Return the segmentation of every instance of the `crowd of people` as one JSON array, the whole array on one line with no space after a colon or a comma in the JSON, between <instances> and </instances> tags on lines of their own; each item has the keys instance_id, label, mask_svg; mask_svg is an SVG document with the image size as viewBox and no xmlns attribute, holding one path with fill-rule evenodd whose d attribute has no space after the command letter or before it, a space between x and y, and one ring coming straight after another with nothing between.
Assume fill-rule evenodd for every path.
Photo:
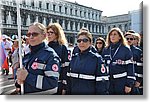
<instances>
[{"instance_id":1,"label":"crowd of people","mask_svg":"<svg viewBox=\"0 0 150 102\"><path fill-rule=\"evenodd\" d=\"M8 68L2 67L2 74L9 75L9 68L13 68L13 73L12 77L15 81L16 90L12 94L20 94L21 88L22 83L24 87L24 94L40 94L71 95L143 95L143 50L140 45L141 39L140 35L133 30L130 30L124 34L119 28L113 28L109 31L106 39L98 36L94 45L92 35L87 28L82 28L77 35L77 45L73 47L73 51L68 50L68 44L63 29L59 23L50 23L46 28L42 23L35 22L29 26L27 34L22 39L22 54L19 54L19 42L17 38L12 40L7 36L2 34L2 42L4 46L7 53ZM19 68L20 66L19 56L22 56L23 68Z\"/></svg>"}]
</instances>

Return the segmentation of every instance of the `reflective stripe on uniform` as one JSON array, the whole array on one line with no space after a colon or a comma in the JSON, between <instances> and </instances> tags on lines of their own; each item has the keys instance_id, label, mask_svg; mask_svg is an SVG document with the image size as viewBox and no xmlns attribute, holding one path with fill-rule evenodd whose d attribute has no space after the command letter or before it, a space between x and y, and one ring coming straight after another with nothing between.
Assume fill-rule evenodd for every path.
<instances>
[{"instance_id":1,"label":"reflective stripe on uniform","mask_svg":"<svg viewBox=\"0 0 150 102\"><path fill-rule=\"evenodd\" d=\"M141 74L135 73L135 76L139 77L143 77L143 75Z\"/></svg>"},{"instance_id":2,"label":"reflective stripe on uniform","mask_svg":"<svg viewBox=\"0 0 150 102\"><path fill-rule=\"evenodd\" d=\"M49 90L37 92L32 93L28 93L26 94L33 95L46 95L58 93L57 92L58 87L56 87L54 88Z\"/></svg>"},{"instance_id":3,"label":"reflective stripe on uniform","mask_svg":"<svg viewBox=\"0 0 150 102\"><path fill-rule=\"evenodd\" d=\"M95 79L95 76L89 75L79 74L79 78L84 79Z\"/></svg>"},{"instance_id":4,"label":"reflective stripe on uniform","mask_svg":"<svg viewBox=\"0 0 150 102\"><path fill-rule=\"evenodd\" d=\"M133 76L127 76L127 78L135 80L137 79Z\"/></svg>"},{"instance_id":5,"label":"reflective stripe on uniform","mask_svg":"<svg viewBox=\"0 0 150 102\"><path fill-rule=\"evenodd\" d=\"M70 62L64 62L66 63L62 63L61 67L68 67Z\"/></svg>"},{"instance_id":6,"label":"reflective stripe on uniform","mask_svg":"<svg viewBox=\"0 0 150 102\"><path fill-rule=\"evenodd\" d=\"M109 80L108 76L103 76L101 77L96 77L96 81Z\"/></svg>"},{"instance_id":7,"label":"reflective stripe on uniform","mask_svg":"<svg viewBox=\"0 0 150 102\"><path fill-rule=\"evenodd\" d=\"M39 75L37 77L36 88L42 89L43 80L43 76Z\"/></svg>"},{"instance_id":8,"label":"reflective stripe on uniform","mask_svg":"<svg viewBox=\"0 0 150 102\"><path fill-rule=\"evenodd\" d=\"M36 69L41 69L41 70L45 69L46 65L47 64L38 63L38 68Z\"/></svg>"},{"instance_id":9,"label":"reflective stripe on uniform","mask_svg":"<svg viewBox=\"0 0 150 102\"><path fill-rule=\"evenodd\" d=\"M136 62L137 66L143 66L143 63L141 63L137 62L137 64Z\"/></svg>"},{"instance_id":10,"label":"reflective stripe on uniform","mask_svg":"<svg viewBox=\"0 0 150 102\"><path fill-rule=\"evenodd\" d=\"M70 65L68 64L71 62L65 62L65 65L66 67Z\"/></svg>"},{"instance_id":11,"label":"reflective stripe on uniform","mask_svg":"<svg viewBox=\"0 0 150 102\"><path fill-rule=\"evenodd\" d=\"M125 64L133 64L133 61L131 60L127 60L126 59Z\"/></svg>"},{"instance_id":12,"label":"reflective stripe on uniform","mask_svg":"<svg viewBox=\"0 0 150 102\"><path fill-rule=\"evenodd\" d=\"M57 77L58 79L59 75L59 72L49 71L45 71L45 73L44 71L45 75L51 77L49 76Z\"/></svg>"},{"instance_id":13,"label":"reflective stripe on uniform","mask_svg":"<svg viewBox=\"0 0 150 102\"><path fill-rule=\"evenodd\" d=\"M119 78L127 76L127 72L123 72L125 73L117 74L113 75L113 78Z\"/></svg>"},{"instance_id":14,"label":"reflective stripe on uniform","mask_svg":"<svg viewBox=\"0 0 150 102\"><path fill-rule=\"evenodd\" d=\"M111 55L104 55L105 57L109 57Z\"/></svg>"},{"instance_id":15,"label":"reflective stripe on uniform","mask_svg":"<svg viewBox=\"0 0 150 102\"><path fill-rule=\"evenodd\" d=\"M78 74L74 73L67 73L67 76L69 76L78 78Z\"/></svg>"},{"instance_id":16,"label":"reflective stripe on uniform","mask_svg":"<svg viewBox=\"0 0 150 102\"><path fill-rule=\"evenodd\" d=\"M88 79L95 79L95 76L82 74L71 73L67 73L67 76L75 77L75 78Z\"/></svg>"}]
</instances>

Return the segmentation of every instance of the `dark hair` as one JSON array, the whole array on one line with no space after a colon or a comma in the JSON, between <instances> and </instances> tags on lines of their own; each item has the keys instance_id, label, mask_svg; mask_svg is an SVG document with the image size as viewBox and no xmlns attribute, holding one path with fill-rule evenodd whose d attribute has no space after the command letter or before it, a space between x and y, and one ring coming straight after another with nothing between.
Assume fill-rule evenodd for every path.
<instances>
[{"instance_id":1,"label":"dark hair","mask_svg":"<svg viewBox=\"0 0 150 102\"><path fill-rule=\"evenodd\" d=\"M135 33L135 31L133 30L128 30L127 32L131 33Z\"/></svg>"},{"instance_id":2,"label":"dark hair","mask_svg":"<svg viewBox=\"0 0 150 102\"><path fill-rule=\"evenodd\" d=\"M96 42L99 41L99 40L102 41L103 45L102 43L102 50L104 48L106 44L105 45L105 41L104 38L100 37L99 36L96 40ZM97 46L97 44L95 42L95 48L98 49Z\"/></svg>"}]
</instances>

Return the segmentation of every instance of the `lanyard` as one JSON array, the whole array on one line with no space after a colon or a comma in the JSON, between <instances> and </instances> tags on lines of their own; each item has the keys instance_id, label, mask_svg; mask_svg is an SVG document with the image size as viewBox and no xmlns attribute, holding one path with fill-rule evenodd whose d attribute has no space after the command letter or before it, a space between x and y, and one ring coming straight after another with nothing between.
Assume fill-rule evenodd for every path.
<instances>
[{"instance_id":1,"label":"lanyard","mask_svg":"<svg viewBox=\"0 0 150 102\"><path fill-rule=\"evenodd\" d=\"M122 44L120 44L113 55L112 57L111 54L111 45L110 48L110 59L112 62L112 60L117 53L121 45Z\"/></svg>"}]
</instances>

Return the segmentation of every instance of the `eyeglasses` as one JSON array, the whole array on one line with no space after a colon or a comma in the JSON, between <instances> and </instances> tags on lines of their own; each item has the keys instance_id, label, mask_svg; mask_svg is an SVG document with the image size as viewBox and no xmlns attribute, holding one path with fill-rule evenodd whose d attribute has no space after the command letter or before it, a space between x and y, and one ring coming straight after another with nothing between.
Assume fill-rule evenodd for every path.
<instances>
[{"instance_id":1,"label":"eyeglasses","mask_svg":"<svg viewBox=\"0 0 150 102\"><path fill-rule=\"evenodd\" d=\"M96 42L96 44L102 44L102 42Z\"/></svg>"},{"instance_id":2,"label":"eyeglasses","mask_svg":"<svg viewBox=\"0 0 150 102\"><path fill-rule=\"evenodd\" d=\"M25 35L28 37L30 37L32 34L32 37L35 37L39 35L39 33L35 32L30 33L30 32Z\"/></svg>"},{"instance_id":3,"label":"eyeglasses","mask_svg":"<svg viewBox=\"0 0 150 102\"><path fill-rule=\"evenodd\" d=\"M77 42L80 43L82 41L85 43L89 41L87 38L83 38L85 39L78 39Z\"/></svg>"},{"instance_id":4,"label":"eyeglasses","mask_svg":"<svg viewBox=\"0 0 150 102\"><path fill-rule=\"evenodd\" d=\"M55 33L56 32L51 31L49 32L47 32L48 37L49 36Z\"/></svg>"},{"instance_id":5,"label":"eyeglasses","mask_svg":"<svg viewBox=\"0 0 150 102\"><path fill-rule=\"evenodd\" d=\"M125 38L128 40L134 40L134 38Z\"/></svg>"}]
</instances>

